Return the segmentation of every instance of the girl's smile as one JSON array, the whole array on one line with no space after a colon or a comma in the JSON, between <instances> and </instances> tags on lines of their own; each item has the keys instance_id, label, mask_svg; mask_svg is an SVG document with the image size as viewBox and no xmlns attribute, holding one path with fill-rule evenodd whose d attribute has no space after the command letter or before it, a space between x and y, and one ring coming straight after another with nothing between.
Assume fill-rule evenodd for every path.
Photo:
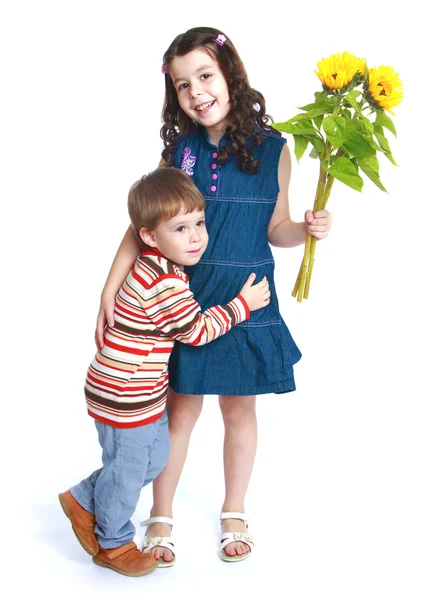
<instances>
[{"instance_id":1,"label":"girl's smile","mask_svg":"<svg viewBox=\"0 0 432 600\"><path fill-rule=\"evenodd\" d=\"M207 130L213 143L217 144L222 136L225 128L228 123L228 116L230 109L230 99L226 80L217 62L204 50L196 49L183 56L176 56L170 64L169 71L177 94L180 107L192 120L204 126Z\"/></svg>"},{"instance_id":2,"label":"girl's smile","mask_svg":"<svg viewBox=\"0 0 432 600\"><path fill-rule=\"evenodd\" d=\"M195 109L196 110L202 114L205 112L209 112L207 111L213 106L215 101L211 101L203 104L198 105Z\"/></svg>"}]
</instances>

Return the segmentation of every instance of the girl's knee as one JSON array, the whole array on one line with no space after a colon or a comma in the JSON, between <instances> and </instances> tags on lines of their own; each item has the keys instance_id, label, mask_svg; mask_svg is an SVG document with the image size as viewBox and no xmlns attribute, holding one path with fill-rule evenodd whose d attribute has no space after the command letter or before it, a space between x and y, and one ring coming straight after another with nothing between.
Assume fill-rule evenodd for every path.
<instances>
[{"instance_id":1,"label":"girl's knee","mask_svg":"<svg viewBox=\"0 0 432 600\"><path fill-rule=\"evenodd\" d=\"M241 396L237 397L233 396L220 396L219 401L222 414L225 425L238 426L244 425L248 421L254 421L256 418L256 396Z\"/></svg>"},{"instance_id":2,"label":"girl's knee","mask_svg":"<svg viewBox=\"0 0 432 600\"><path fill-rule=\"evenodd\" d=\"M168 406L168 411L170 431L174 431L178 429L185 430L185 429L192 430L200 415L202 410L203 396L186 395L176 394L170 390Z\"/></svg>"}]
</instances>

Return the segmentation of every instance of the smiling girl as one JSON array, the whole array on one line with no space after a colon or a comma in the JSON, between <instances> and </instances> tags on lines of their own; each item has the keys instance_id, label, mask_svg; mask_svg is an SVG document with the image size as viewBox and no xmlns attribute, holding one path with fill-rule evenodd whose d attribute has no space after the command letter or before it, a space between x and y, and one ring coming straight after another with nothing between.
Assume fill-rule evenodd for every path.
<instances>
[{"instance_id":1,"label":"smiling girl","mask_svg":"<svg viewBox=\"0 0 432 600\"><path fill-rule=\"evenodd\" d=\"M287 248L303 244L308 232L320 240L328 235L332 219L327 211L306 212L304 222L295 222L289 217L288 190L291 168L290 155L285 141L271 126L262 94L251 88L242 62L230 39L216 29L199 26L176 37L164 55L162 70L165 80L165 100L161 133L164 143L162 162L181 169L191 176L206 200L206 223L209 233L209 244L200 262L187 270L192 290L203 309L232 298L247 273L253 270L259 280L266 275L271 289L271 302L266 308L253 314L249 322L240 325L210 345L199 348L177 344L170 361L170 391L168 406L172 452L168 465L154 482L154 502L149 519L142 524L149 526L142 550L154 555L162 566L172 565L174 553L171 536L173 498L186 457L190 436L202 409L203 394L218 395L225 427L224 450L225 496L220 517L222 528L220 556L225 561L240 561L250 556L254 541L246 529L245 498L253 466L257 445L256 395L295 391L293 366L302 356L280 314L274 283L274 261L269 244ZM118 251L102 295L96 337L100 345L106 322L111 325L115 293L139 251L132 233L128 231Z\"/></svg>"}]
</instances>

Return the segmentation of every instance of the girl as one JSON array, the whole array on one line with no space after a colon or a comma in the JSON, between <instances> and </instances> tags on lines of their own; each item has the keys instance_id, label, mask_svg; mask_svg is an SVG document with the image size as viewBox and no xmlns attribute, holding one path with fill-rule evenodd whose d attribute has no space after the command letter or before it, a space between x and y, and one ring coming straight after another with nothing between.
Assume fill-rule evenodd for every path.
<instances>
[{"instance_id":1,"label":"girl","mask_svg":"<svg viewBox=\"0 0 432 600\"><path fill-rule=\"evenodd\" d=\"M263 96L250 87L245 69L230 39L215 28L198 27L177 36L165 53L162 67L166 90L161 133L164 143L161 163L181 168L190 175L206 199L206 221L211 242L198 265L188 269L192 290L203 310L216 303L224 304L234 296L246 273L253 270L259 280L266 275L270 285L271 302L268 307L254 313L250 320L208 346L190 348L179 344L173 353L169 367L171 387L168 406L172 450L168 465L154 482L151 518L142 524L149 526L142 550L154 555L160 566L173 565L174 549L170 536L173 498L186 457L190 436L201 411L204 394L218 394L225 427L224 452L225 494L221 516L222 533L220 555L223 560L236 561L249 557L254 544L247 532L247 519L244 513L245 497L255 457L257 438L255 403L257 394L283 393L295 390L293 367L301 355L280 315L274 284L274 262L269 245L291 247L304 243L307 232L319 239L326 237L331 227L331 217L327 211L306 212L304 222L292 222L288 206L288 189L291 167L289 152L284 139L270 126ZM102 294L96 334L97 344L101 345L105 324L113 324L114 296L140 250L129 228L119 248Z\"/></svg>"}]
</instances>

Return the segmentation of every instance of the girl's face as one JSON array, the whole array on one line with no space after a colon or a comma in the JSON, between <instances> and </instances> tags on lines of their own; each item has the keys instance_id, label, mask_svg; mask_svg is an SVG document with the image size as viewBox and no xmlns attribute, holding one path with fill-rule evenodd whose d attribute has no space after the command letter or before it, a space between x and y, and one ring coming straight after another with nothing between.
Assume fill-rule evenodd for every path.
<instances>
[{"instance_id":1,"label":"girl's face","mask_svg":"<svg viewBox=\"0 0 432 600\"><path fill-rule=\"evenodd\" d=\"M227 118L230 108L230 99L226 80L217 62L206 52L200 49L196 49L183 56L179 56L173 59L170 65L169 70L174 86L177 92L178 100L181 108L190 118L206 128L212 142L217 143L224 133L224 129L228 122Z\"/></svg>"}]
</instances>

